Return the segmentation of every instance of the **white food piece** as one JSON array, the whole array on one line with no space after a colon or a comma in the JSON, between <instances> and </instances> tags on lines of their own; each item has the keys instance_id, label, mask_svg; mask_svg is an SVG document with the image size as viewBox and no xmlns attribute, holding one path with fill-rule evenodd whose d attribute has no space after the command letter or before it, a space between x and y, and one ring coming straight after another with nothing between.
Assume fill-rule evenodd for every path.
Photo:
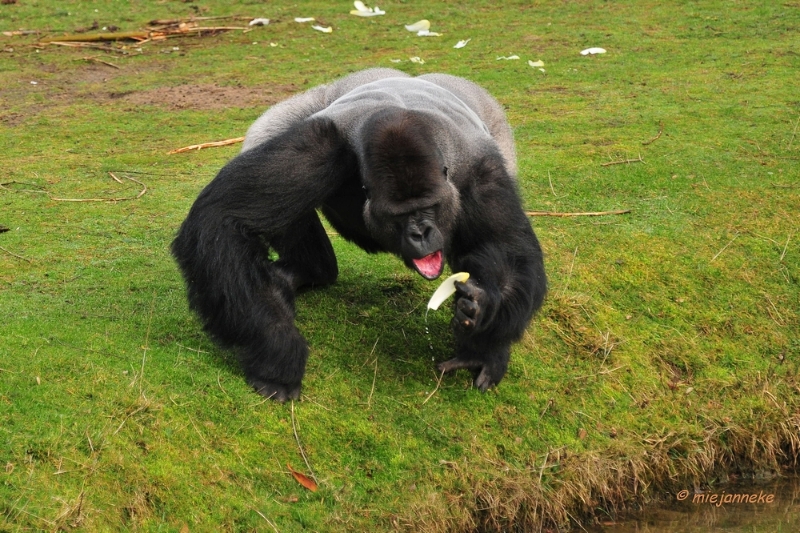
<instances>
[{"instance_id":1,"label":"white food piece","mask_svg":"<svg viewBox=\"0 0 800 533\"><path fill-rule=\"evenodd\" d=\"M332 27L323 27L318 25L314 25L313 27L312 25L312 29L325 33L332 33L333 30Z\"/></svg>"},{"instance_id":2,"label":"white food piece","mask_svg":"<svg viewBox=\"0 0 800 533\"><path fill-rule=\"evenodd\" d=\"M405 25L405 27L408 31L417 33L421 31L425 31L429 30L431 25L429 21L424 19L410 25Z\"/></svg>"},{"instance_id":3,"label":"white food piece","mask_svg":"<svg viewBox=\"0 0 800 533\"><path fill-rule=\"evenodd\" d=\"M441 304L453 294L456 293L455 282L466 282L469 277L469 273L463 272L459 272L448 277L437 289L432 296L427 305L428 309L437 310Z\"/></svg>"},{"instance_id":4,"label":"white food piece","mask_svg":"<svg viewBox=\"0 0 800 533\"><path fill-rule=\"evenodd\" d=\"M293 20L298 23L303 23L310 22L315 20L315 18L311 17L297 17Z\"/></svg>"},{"instance_id":5,"label":"white food piece","mask_svg":"<svg viewBox=\"0 0 800 533\"><path fill-rule=\"evenodd\" d=\"M510 56L500 56L495 59L497 60L518 60L521 58L517 55L512 55Z\"/></svg>"},{"instance_id":6,"label":"white food piece","mask_svg":"<svg viewBox=\"0 0 800 533\"><path fill-rule=\"evenodd\" d=\"M264 26L269 24L270 20L271 19L263 18L255 18L249 22L249 26Z\"/></svg>"},{"instance_id":7,"label":"white food piece","mask_svg":"<svg viewBox=\"0 0 800 533\"><path fill-rule=\"evenodd\" d=\"M592 47L594 48L589 48L582 51L580 53L585 56L586 55L602 54L606 53L606 50L602 48L596 47Z\"/></svg>"},{"instance_id":8,"label":"white food piece","mask_svg":"<svg viewBox=\"0 0 800 533\"><path fill-rule=\"evenodd\" d=\"M367 7L364 3L359 0L357 0L353 3L356 9L350 11L350 14L358 16L367 17L377 16L379 15L383 15L387 12L381 10L376 6L372 8Z\"/></svg>"},{"instance_id":9,"label":"white food piece","mask_svg":"<svg viewBox=\"0 0 800 533\"><path fill-rule=\"evenodd\" d=\"M529 60L528 62L529 66L536 68L537 67L544 67L544 63L542 60L534 61Z\"/></svg>"},{"instance_id":10,"label":"white food piece","mask_svg":"<svg viewBox=\"0 0 800 533\"><path fill-rule=\"evenodd\" d=\"M465 40L461 40L457 42L455 46L454 44L454 48L459 49L465 47L467 44L471 39L467 39Z\"/></svg>"}]
</instances>

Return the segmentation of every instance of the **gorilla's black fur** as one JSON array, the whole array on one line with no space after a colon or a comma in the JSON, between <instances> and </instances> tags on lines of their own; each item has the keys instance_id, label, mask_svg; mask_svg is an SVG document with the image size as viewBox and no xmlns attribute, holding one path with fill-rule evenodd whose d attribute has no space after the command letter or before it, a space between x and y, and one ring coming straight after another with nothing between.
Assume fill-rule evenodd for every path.
<instances>
[{"instance_id":1,"label":"gorilla's black fur","mask_svg":"<svg viewBox=\"0 0 800 533\"><path fill-rule=\"evenodd\" d=\"M197 198L171 247L186 280L190 305L200 316L208 333L219 343L236 350L248 382L262 395L281 401L298 398L308 353L306 342L294 325L294 296L297 289L332 284L339 275L334 251L315 210L319 209L341 235L369 252L392 252L428 280L440 276L446 259L453 271L470 272L470 280L458 285L452 323L456 339L455 358L438 365L442 371L470 368L481 391L498 384L506 372L511 344L521 337L534 312L541 306L546 290L542 252L517 196L511 136L498 105L485 91L459 78L434 74L436 83L419 80L385 68L361 73L311 91L268 111L250 130L243 152L227 164ZM270 261L271 250L279 257ZM479 101L473 108L464 103Z\"/></svg>"}]
</instances>

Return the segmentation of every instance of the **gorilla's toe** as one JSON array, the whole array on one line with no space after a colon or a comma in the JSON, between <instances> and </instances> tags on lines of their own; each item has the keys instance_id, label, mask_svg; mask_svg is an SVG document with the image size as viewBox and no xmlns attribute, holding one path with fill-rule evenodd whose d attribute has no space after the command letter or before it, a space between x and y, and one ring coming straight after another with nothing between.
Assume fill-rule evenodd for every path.
<instances>
[{"instance_id":1,"label":"gorilla's toe","mask_svg":"<svg viewBox=\"0 0 800 533\"><path fill-rule=\"evenodd\" d=\"M284 384L254 379L250 379L249 383L255 390L259 394L266 398L274 400L278 402L283 403L289 400L299 400L300 396L301 384Z\"/></svg>"}]
</instances>

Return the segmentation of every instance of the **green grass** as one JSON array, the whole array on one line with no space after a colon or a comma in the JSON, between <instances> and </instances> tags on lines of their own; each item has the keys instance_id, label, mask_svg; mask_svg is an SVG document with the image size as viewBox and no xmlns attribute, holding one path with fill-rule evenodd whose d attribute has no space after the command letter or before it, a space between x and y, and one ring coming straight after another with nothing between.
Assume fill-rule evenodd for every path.
<instances>
[{"instance_id":1,"label":"green grass","mask_svg":"<svg viewBox=\"0 0 800 533\"><path fill-rule=\"evenodd\" d=\"M800 5L795 2L468 2L379 4L388 14L368 20L349 16L349 2L66 2L23 0L0 8L0 28L70 32L93 23L137 31L153 19L232 15L273 18L265 28L128 45L128 54L38 45L36 36L0 37L0 227L0 322L0 530L85 530L200 531L529 530L542 521L561 524L720 479L728 472L749 474L794 463L800 425L800 159L797 33ZM298 325L312 346L302 401L289 406L265 402L247 387L233 357L213 346L187 308L182 280L168 252L169 243L198 192L239 149L235 146L167 156L174 147L240 136L270 101L373 65L396 67L413 74L446 71L481 83L505 105L517 138L521 195L530 210L570 212L632 209L626 216L532 219L546 253L551 295L521 343L514 346L510 371L498 389L485 395L471 389L467 373L444 377L438 388L434 362L449 358L449 310L424 315L424 303L434 288L389 256L369 256L334 236L341 272L337 285L298 297ZM162 89L214 85L265 95L262 103L197 104L182 108L157 98ZM285 465L309 474L300 446L321 485L315 494L297 484ZM443 38L417 38L401 26L426 17ZM295 16L314 16L335 28L328 36L292 21ZM54 198L134 198L142 188L128 176L148 186L140 199L112 202L62 202ZM609 49L603 56L582 57L579 51L594 45ZM609 166L601 163L641 156L644 162ZM527 60L544 60L546 74L528 66ZM514 53L521 61L496 61ZM453 43L472 38L460 51Z\"/></svg>"}]
</instances>

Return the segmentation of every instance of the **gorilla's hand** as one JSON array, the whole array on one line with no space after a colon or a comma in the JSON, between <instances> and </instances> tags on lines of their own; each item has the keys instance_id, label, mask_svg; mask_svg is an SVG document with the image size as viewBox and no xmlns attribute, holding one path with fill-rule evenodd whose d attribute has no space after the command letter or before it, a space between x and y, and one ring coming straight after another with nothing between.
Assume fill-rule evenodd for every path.
<instances>
[{"instance_id":1,"label":"gorilla's hand","mask_svg":"<svg viewBox=\"0 0 800 533\"><path fill-rule=\"evenodd\" d=\"M468 334L481 330L486 326L487 316L487 295L485 291L477 286L471 279L466 282L455 282L456 293L455 310L454 316L452 320L452 326L457 333Z\"/></svg>"}]
</instances>

